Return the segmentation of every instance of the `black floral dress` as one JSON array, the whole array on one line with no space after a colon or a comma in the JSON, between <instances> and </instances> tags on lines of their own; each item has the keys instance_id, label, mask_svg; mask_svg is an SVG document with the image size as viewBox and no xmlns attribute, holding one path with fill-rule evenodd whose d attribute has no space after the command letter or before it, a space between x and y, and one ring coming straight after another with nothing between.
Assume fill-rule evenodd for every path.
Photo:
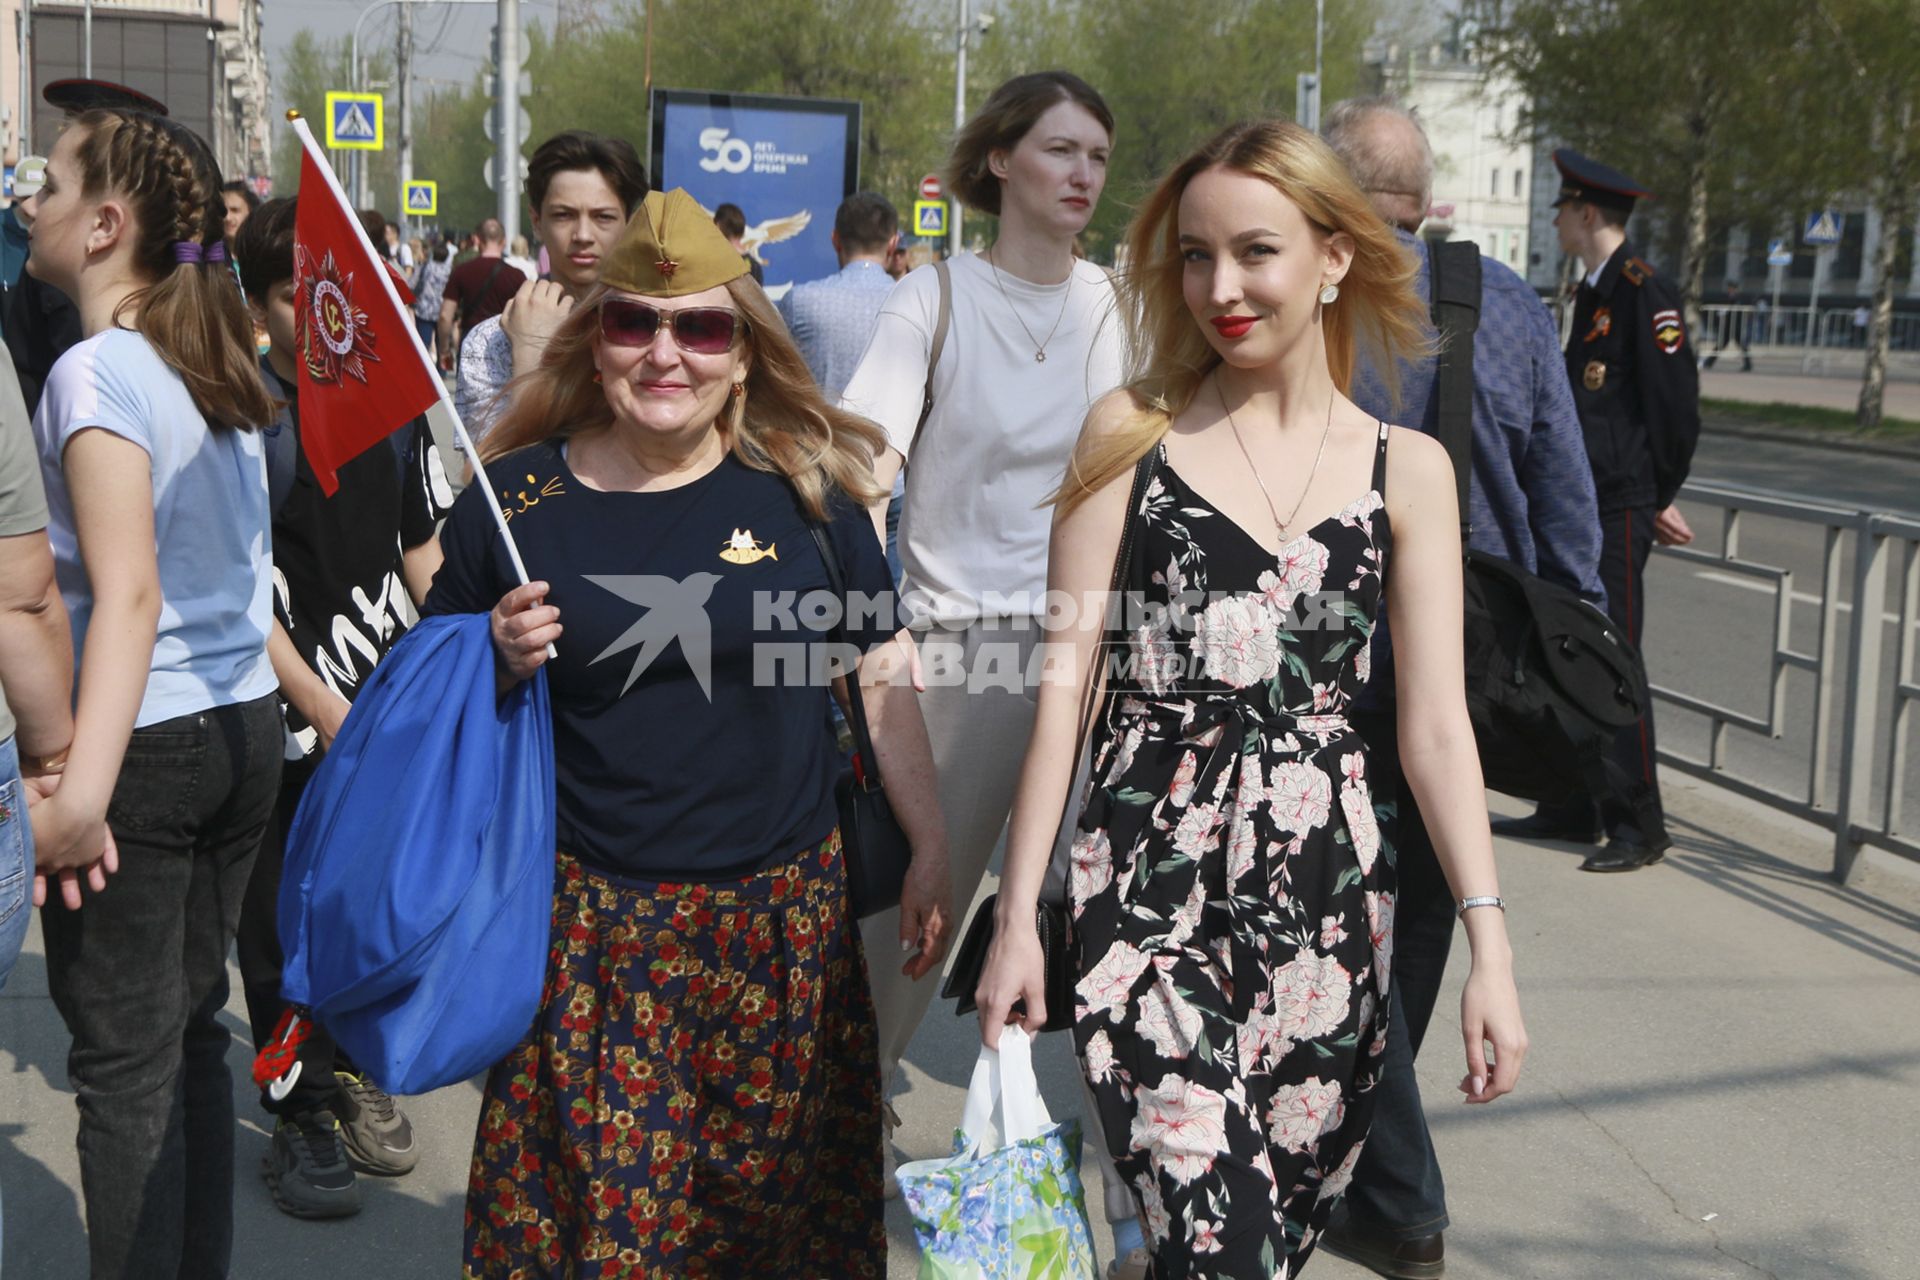
<instances>
[{"instance_id":1,"label":"black floral dress","mask_svg":"<svg viewBox=\"0 0 1920 1280\"><path fill-rule=\"evenodd\" d=\"M1388 428L1382 423L1370 491L1272 554L1161 464L1135 515L1132 593L1146 605L1128 624L1131 667L1096 750L1091 789L1075 843L1069 886L1079 958L1074 1037L1109 1146L1142 1202L1156 1277L1261 1280L1297 1275L1360 1156L1385 1040L1395 877L1368 782L1368 752L1344 715L1368 674L1370 637L1380 606L1391 531L1383 506Z\"/></svg>"}]
</instances>

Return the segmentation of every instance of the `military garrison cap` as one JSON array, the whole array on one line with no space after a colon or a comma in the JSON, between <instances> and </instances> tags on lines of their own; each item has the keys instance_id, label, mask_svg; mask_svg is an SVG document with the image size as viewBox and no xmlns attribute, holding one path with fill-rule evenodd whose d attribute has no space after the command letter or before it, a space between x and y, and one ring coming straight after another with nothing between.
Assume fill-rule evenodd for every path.
<instances>
[{"instance_id":1,"label":"military garrison cap","mask_svg":"<svg viewBox=\"0 0 1920 1280\"><path fill-rule=\"evenodd\" d=\"M1651 197L1652 193L1620 171L1590 159L1569 148L1553 151L1553 159L1562 176L1562 185L1553 207L1572 201L1630 211L1637 199Z\"/></svg>"},{"instance_id":2,"label":"military garrison cap","mask_svg":"<svg viewBox=\"0 0 1920 1280\"><path fill-rule=\"evenodd\" d=\"M649 192L604 262L600 282L617 289L653 297L678 297L707 290L748 273L747 262L716 227L710 214L682 188Z\"/></svg>"},{"instance_id":3,"label":"military garrison cap","mask_svg":"<svg viewBox=\"0 0 1920 1280\"><path fill-rule=\"evenodd\" d=\"M137 90L111 81L83 78L70 78L50 82L44 87L42 96L50 105L72 114L79 114L89 110L101 108L145 111L162 116L168 115L168 108L157 99Z\"/></svg>"}]
</instances>

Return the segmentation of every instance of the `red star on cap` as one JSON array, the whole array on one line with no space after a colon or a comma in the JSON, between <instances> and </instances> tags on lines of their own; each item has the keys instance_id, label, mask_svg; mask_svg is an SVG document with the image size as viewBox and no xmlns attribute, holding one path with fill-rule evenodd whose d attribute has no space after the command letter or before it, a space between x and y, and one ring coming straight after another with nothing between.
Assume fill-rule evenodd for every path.
<instances>
[{"instance_id":1,"label":"red star on cap","mask_svg":"<svg viewBox=\"0 0 1920 1280\"><path fill-rule=\"evenodd\" d=\"M664 257L655 264L663 279L670 281L680 265L677 261Z\"/></svg>"}]
</instances>

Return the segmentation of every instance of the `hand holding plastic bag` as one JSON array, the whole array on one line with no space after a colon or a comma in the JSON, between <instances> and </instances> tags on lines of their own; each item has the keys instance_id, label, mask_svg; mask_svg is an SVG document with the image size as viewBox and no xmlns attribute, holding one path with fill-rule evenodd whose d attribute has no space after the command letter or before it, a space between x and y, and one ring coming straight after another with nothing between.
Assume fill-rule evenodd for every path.
<instances>
[{"instance_id":1,"label":"hand holding plastic bag","mask_svg":"<svg viewBox=\"0 0 1920 1280\"><path fill-rule=\"evenodd\" d=\"M1031 1060L1032 1038L1021 1026L1010 1025L1001 1033L999 1050L983 1048L976 1064L951 1157L902 1164L897 1173L922 1252L920 1280L1093 1280L1094 1256L1079 1167L1081 1133L1077 1120L1054 1124L1040 1095Z\"/></svg>"}]
</instances>

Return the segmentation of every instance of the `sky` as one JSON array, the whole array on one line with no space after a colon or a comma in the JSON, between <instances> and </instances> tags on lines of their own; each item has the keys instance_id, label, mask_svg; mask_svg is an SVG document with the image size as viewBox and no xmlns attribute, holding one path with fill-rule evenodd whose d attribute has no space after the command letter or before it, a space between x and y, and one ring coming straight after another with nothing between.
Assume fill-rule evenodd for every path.
<instances>
[{"instance_id":1,"label":"sky","mask_svg":"<svg viewBox=\"0 0 1920 1280\"><path fill-rule=\"evenodd\" d=\"M431 0L416 0L414 26L417 63L416 92L423 94L441 86L467 84L490 56L490 32L497 12L492 5L435 3ZM324 40L347 38L369 0L264 0L263 38L277 93L283 49L303 27ZM398 4L384 4L361 26L361 49L391 49L397 46ZM557 15L557 0L519 0L523 30L534 21L550 29Z\"/></svg>"}]
</instances>

